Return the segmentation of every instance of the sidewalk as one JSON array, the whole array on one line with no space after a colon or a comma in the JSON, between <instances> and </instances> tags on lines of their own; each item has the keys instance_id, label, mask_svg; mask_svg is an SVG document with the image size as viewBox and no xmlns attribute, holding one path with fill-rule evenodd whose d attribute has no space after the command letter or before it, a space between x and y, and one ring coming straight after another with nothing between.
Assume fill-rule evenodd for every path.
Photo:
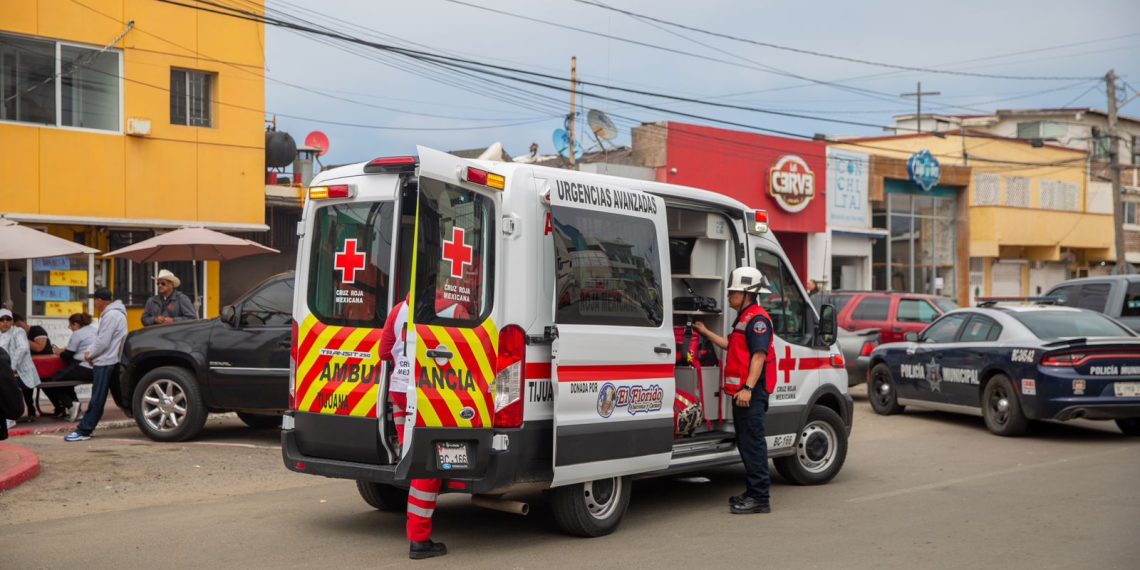
<instances>
[{"instance_id":1,"label":"sidewalk","mask_svg":"<svg viewBox=\"0 0 1140 570\"><path fill-rule=\"evenodd\" d=\"M40 472L40 462L38 456L24 448L4 442L0 442L0 492L11 489L37 476Z\"/></svg>"}]
</instances>

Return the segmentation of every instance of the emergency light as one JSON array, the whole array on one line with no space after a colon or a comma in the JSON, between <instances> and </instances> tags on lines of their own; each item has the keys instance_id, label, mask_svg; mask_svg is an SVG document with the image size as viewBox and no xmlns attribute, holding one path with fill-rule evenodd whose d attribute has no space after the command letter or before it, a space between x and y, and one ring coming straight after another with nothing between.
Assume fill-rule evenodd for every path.
<instances>
[{"instance_id":1,"label":"emergency light","mask_svg":"<svg viewBox=\"0 0 1140 570\"><path fill-rule=\"evenodd\" d=\"M356 194L356 190L355 186L349 185L335 185L331 186L317 186L309 188L309 199L315 199L353 198Z\"/></svg>"},{"instance_id":2,"label":"emergency light","mask_svg":"<svg viewBox=\"0 0 1140 570\"><path fill-rule=\"evenodd\" d=\"M760 234L767 233L769 229L769 219L767 210L755 210L753 223L750 232L756 234Z\"/></svg>"},{"instance_id":3,"label":"emergency light","mask_svg":"<svg viewBox=\"0 0 1140 570\"><path fill-rule=\"evenodd\" d=\"M417 162L416 156L399 156L397 157L382 157L374 159L364 166L364 173L391 173L414 172Z\"/></svg>"},{"instance_id":4,"label":"emergency light","mask_svg":"<svg viewBox=\"0 0 1140 570\"><path fill-rule=\"evenodd\" d=\"M505 177L469 166L463 173L461 179L467 182L478 184L501 190L505 190Z\"/></svg>"}]
</instances>

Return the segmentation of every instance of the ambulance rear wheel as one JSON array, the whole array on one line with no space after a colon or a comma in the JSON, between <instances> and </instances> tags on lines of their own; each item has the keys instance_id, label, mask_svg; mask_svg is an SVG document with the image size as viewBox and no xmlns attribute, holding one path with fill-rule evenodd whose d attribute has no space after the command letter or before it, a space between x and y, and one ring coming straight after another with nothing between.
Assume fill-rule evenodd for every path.
<instances>
[{"instance_id":1,"label":"ambulance rear wheel","mask_svg":"<svg viewBox=\"0 0 1140 570\"><path fill-rule=\"evenodd\" d=\"M556 523L563 532L571 535L585 537L596 537L610 534L617 528L628 507L632 483L628 477L614 477L605 479L576 484L553 489L550 502Z\"/></svg>"},{"instance_id":2,"label":"ambulance rear wheel","mask_svg":"<svg viewBox=\"0 0 1140 570\"><path fill-rule=\"evenodd\" d=\"M838 474L844 464L848 446L847 433L842 418L832 409L817 405L812 408L807 421L797 438L794 455L777 458L772 461L780 475L789 482L798 485L820 485L828 482Z\"/></svg>"},{"instance_id":3,"label":"ambulance rear wheel","mask_svg":"<svg viewBox=\"0 0 1140 570\"><path fill-rule=\"evenodd\" d=\"M407 507L408 490L399 487L368 481L357 481L357 487L361 496L369 505L378 510L386 512L405 512Z\"/></svg>"}]
</instances>

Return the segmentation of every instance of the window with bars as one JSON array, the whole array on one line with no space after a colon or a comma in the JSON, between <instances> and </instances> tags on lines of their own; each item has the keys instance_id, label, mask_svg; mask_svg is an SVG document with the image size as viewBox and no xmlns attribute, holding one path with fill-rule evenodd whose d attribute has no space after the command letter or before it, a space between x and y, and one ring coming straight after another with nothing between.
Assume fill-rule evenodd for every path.
<instances>
[{"instance_id":1,"label":"window with bars","mask_svg":"<svg viewBox=\"0 0 1140 570\"><path fill-rule=\"evenodd\" d=\"M155 274L154 264L134 262L126 259L116 258L112 260L113 266L113 276L112 289L118 298L122 300L128 306L143 306L148 298L155 293L155 287L152 278ZM149 231L111 231L109 235L109 246L111 250L116 250L153 237L154 233Z\"/></svg>"},{"instance_id":2,"label":"window with bars","mask_svg":"<svg viewBox=\"0 0 1140 570\"><path fill-rule=\"evenodd\" d=\"M1039 191L1039 208L1044 209L1074 211L1079 210L1079 187L1074 183L1052 180L1041 180Z\"/></svg>"},{"instance_id":3,"label":"window with bars","mask_svg":"<svg viewBox=\"0 0 1140 570\"><path fill-rule=\"evenodd\" d=\"M177 125L212 127L213 88L216 81L216 74L205 72L177 69L171 69L170 105L171 123Z\"/></svg>"},{"instance_id":4,"label":"window with bars","mask_svg":"<svg viewBox=\"0 0 1140 570\"><path fill-rule=\"evenodd\" d=\"M1028 177L1014 176L1008 176L1006 179L1006 195L1005 204L1008 206L1030 208L1030 180Z\"/></svg>"},{"instance_id":5,"label":"window with bars","mask_svg":"<svg viewBox=\"0 0 1140 570\"><path fill-rule=\"evenodd\" d=\"M983 173L977 173L975 176L975 205L998 205L1000 198L1000 178L998 175Z\"/></svg>"}]
</instances>

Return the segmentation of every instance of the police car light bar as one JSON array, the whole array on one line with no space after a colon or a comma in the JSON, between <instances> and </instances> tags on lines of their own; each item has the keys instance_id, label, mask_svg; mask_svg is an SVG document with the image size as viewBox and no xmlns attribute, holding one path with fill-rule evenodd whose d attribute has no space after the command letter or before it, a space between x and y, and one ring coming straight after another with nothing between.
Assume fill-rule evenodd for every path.
<instances>
[{"instance_id":1,"label":"police car light bar","mask_svg":"<svg viewBox=\"0 0 1140 570\"><path fill-rule=\"evenodd\" d=\"M769 229L769 221L768 212L765 210L755 210L753 223L751 229L751 233L758 234L768 233Z\"/></svg>"},{"instance_id":2,"label":"police car light bar","mask_svg":"<svg viewBox=\"0 0 1140 570\"><path fill-rule=\"evenodd\" d=\"M364 173L393 173L414 172L417 164L417 158L413 156L398 156L396 157L383 157L377 158L369 162L364 168Z\"/></svg>"},{"instance_id":3,"label":"police car light bar","mask_svg":"<svg viewBox=\"0 0 1140 570\"><path fill-rule=\"evenodd\" d=\"M356 194L356 190L355 186L349 185L335 185L331 186L317 186L309 188L309 199L315 199L353 198Z\"/></svg>"},{"instance_id":4,"label":"police car light bar","mask_svg":"<svg viewBox=\"0 0 1140 570\"><path fill-rule=\"evenodd\" d=\"M989 297L978 297L977 300L978 307L991 307L998 303L1032 303L1046 305L1054 305L1059 304L1063 301L1059 297L1049 296L991 296Z\"/></svg>"},{"instance_id":5,"label":"police car light bar","mask_svg":"<svg viewBox=\"0 0 1140 570\"><path fill-rule=\"evenodd\" d=\"M501 190L505 190L505 179L503 176L478 169L469 166L463 173L461 179L467 182L478 184Z\"/></svg>"}]
</instances>

